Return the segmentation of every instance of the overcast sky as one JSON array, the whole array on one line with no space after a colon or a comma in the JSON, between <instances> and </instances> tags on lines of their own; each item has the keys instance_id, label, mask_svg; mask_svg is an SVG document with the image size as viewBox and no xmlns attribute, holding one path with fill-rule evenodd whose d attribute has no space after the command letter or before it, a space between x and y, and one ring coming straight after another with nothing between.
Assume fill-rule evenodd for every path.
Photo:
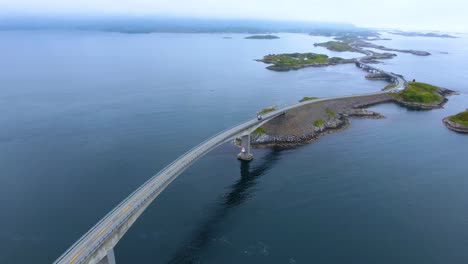
<instances>
[{"instance_id":1,"label":"overcast sky","mask_svg":"<svg viewBox=\"0 0 468 264\"><path fill-rule=\"evenodd\" d=\"M88 14L92 15L101 14L160 15L198 17L271 19L336 22L349 22L359 26L431 30L459 31L468 32L468 0L348 0L0 0L0 13L29 14Z\"/></svg>"}]
</instances>

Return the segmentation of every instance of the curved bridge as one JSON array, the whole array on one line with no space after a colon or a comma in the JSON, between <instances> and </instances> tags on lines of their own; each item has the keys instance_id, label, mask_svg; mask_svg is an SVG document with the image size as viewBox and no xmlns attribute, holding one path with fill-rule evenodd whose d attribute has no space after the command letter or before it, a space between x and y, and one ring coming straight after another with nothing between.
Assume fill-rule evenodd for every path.
<instances>
[{"instance_id":1,"label":"curved bridge","mask_svg":"<svg viewBox=\"0 0 468 264\"><path fill-rule=\"evenodd\" d=\"M359 95L325 98L308 101L297 104L265 114L261 120L255 119L250 120L222 132L208 139L181 156L152 177L124 200L110 212L67 250L62 256L57 259L54 263L59 264L93 263L106 264L115 264L115 258L113 249L118 242L137 219L159 194L185 170L202 157L217 147L228 141L241 137L242 139L242 146L247 146L247 154L250 155L250 133L265 123L283 114L287 111L307 104L311 104L329 100L387 93L399 90L404 88L406 81L399 75L382 71L372 67L370 68L392 76L397 86L391 90Z\"/></svg>"}]
</instances>

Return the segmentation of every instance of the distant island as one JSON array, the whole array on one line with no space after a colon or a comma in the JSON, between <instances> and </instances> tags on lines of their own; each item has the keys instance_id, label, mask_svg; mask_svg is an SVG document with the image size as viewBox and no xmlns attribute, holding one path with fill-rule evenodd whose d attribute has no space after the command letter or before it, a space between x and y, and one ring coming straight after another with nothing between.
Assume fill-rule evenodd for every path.
<instances>
[{"instance_id":1,"label":"distant island","mask_svg":"<svg viewBox=\"0 0 468 264\"><path fill-rule=\"evenodd\" d=\"M452 116L447 117L442 120L445 125L450 129L457 132L464 133L468 133L468 109L465 110L465 111Z\"/></svg>"},{"instance_id":2,"label":"distant island","mask_svg":"<svg viewBox=\"0 0 468 264\"><path fill-rule=\"evenodd\" d=\"M430 33L411 32L396 31L392 31L394 32L388 32L391 34L404 36L413 37L427 37L444 38L458 38L456 37L448 34Z\"/></svg>"},{"instance_id":3,"label":"distant island","mask_svg":"<svg viewBox=\"0 0 468 264\"><path fill-rule=\"evenodd\" d=\"M251 36L245 37L245 39L265 39L269 40L274 39L279 39L280 37L273 35L253 35Z\"/></svg>"},{"instance_id":4,"label":"distant island","mask_svg":"<svg viewBox=\"0 0 468 264\"><path fill-rule=\"evenodd\" d=\"M384 46L374 44L356 37L346 37L339 41L331 41L320 43L315 43L314 46L318 46L327 48L329 50L341 52L346 51L364 53L362 54L370 55L370 51L363 50L363 48L370 48L377 49L385 51L394 51L404 53L408 53L419 56L426 56L431 55L429 52L416 50L407 50L388 48ZM390 54L386 54L387 59Z\"/></svg>"},{"instance_id":5,"label":"distant island","mask_svg":"<svg viewBox=\"0 0 468 264\"><path fill-rule=\"evenodd\" d=\"M348 51L356 51L349 43L340 41L330 41L326 42L320 43L315 43L314 46L319 46L327 48L328 50L341 52Z\"/></svg>"},{"instance_id":6,"label":"distant island","mask_svg":"<svg viewBox=\"0 0 468 264\"><path fill-rule=\"evenodd\" d=\"M265 56L261 59L257 60L258 61L273 65L267 67L267 69L277 71L284 71L295 70L307 67L320 67L340 64L349 63L354 63L356 59L346 59L335 57L329 58L326 54L306 53L287 53L285 54L270 54Z\"/></svg>"},{"instance_id":7,"label":"distant island","mask_svg":"<svg viewBox=\"0 0 468 264\"><path fill-rule=\"evenodd\" d=\"M439 87L429 84L420 82L416 82L412 81L414 82L409 82L404 90L396 93L389 93L395 99L397 103L410 108L423 110L441 108L447 101L446 95L451 95L454 91Z\"/></svg>"}]
</instances>

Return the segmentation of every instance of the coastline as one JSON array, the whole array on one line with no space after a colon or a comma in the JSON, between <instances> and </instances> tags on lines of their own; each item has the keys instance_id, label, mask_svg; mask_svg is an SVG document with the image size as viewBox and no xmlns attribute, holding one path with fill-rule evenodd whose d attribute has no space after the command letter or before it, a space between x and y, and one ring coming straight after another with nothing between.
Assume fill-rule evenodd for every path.
<instances>
[{"instance_id":1,"label":"coastline","mask_svg":"<svg viewBox=\"0 0 468 264\"><path fill-rule=\"evenodd\" d=\"M453 131L460 133L468 134L468 124L467 120L468 114L468 109L464 111L455 115L445 117L442 121L447 128Z\"/></svg>"},{"instance_id":2,"label":"coastline","mask_svg":"<svg viewBox=\"0 0 468 264\"><path fill-rule=\"evenodd\" d=\"M447 128L451 130L459 133L468 134L468 127L464 127L456 123L449 120L449 117L447 117L442 120L443 124L444 123Z\"/></svg>"}]
</instances>

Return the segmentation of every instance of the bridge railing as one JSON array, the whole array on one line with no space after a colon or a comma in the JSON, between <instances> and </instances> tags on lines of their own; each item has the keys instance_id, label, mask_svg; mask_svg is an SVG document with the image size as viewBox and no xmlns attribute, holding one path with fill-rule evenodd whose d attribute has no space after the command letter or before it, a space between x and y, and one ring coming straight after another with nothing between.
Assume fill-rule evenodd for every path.
<instances>
[{"instance_id":1,"label":"bridge railing","mask_svg":"<svg viewBox=\"0 0 468 264\"><path fill-rule=\"evenodd\" d=\"M156 174L151 177L144 183L140 186L115 207L107 214L96 224L83 235L57 259L54 263L59 263L67 257L70 252L78 246L99 227L100 227L103 222L111 218L116 211L124 206L127 202L135 197L135 195L145 188L156 178L167 171L173 165L183 159L188 155L193 152L198 148L203 145L217 137L231 130L235 130L239 127L246 123L242 122L234 126L235 127L228 128L210 137L184 153L171 163L167 165ZM103 235L103 239L99 239L94 247L89 250L90 252L94 252L93 250L101 245L107 236ZM135 212L132 208L131 210L125 214L131 216L130 212ZM84 259L91 254L91 253L87 254L83 254ZM114 231L115 227L114 227L106 231ZM187 163L190 164L191 162ZM161 183L164 184L165 182Z\"/></svg>"}]
</instances>

